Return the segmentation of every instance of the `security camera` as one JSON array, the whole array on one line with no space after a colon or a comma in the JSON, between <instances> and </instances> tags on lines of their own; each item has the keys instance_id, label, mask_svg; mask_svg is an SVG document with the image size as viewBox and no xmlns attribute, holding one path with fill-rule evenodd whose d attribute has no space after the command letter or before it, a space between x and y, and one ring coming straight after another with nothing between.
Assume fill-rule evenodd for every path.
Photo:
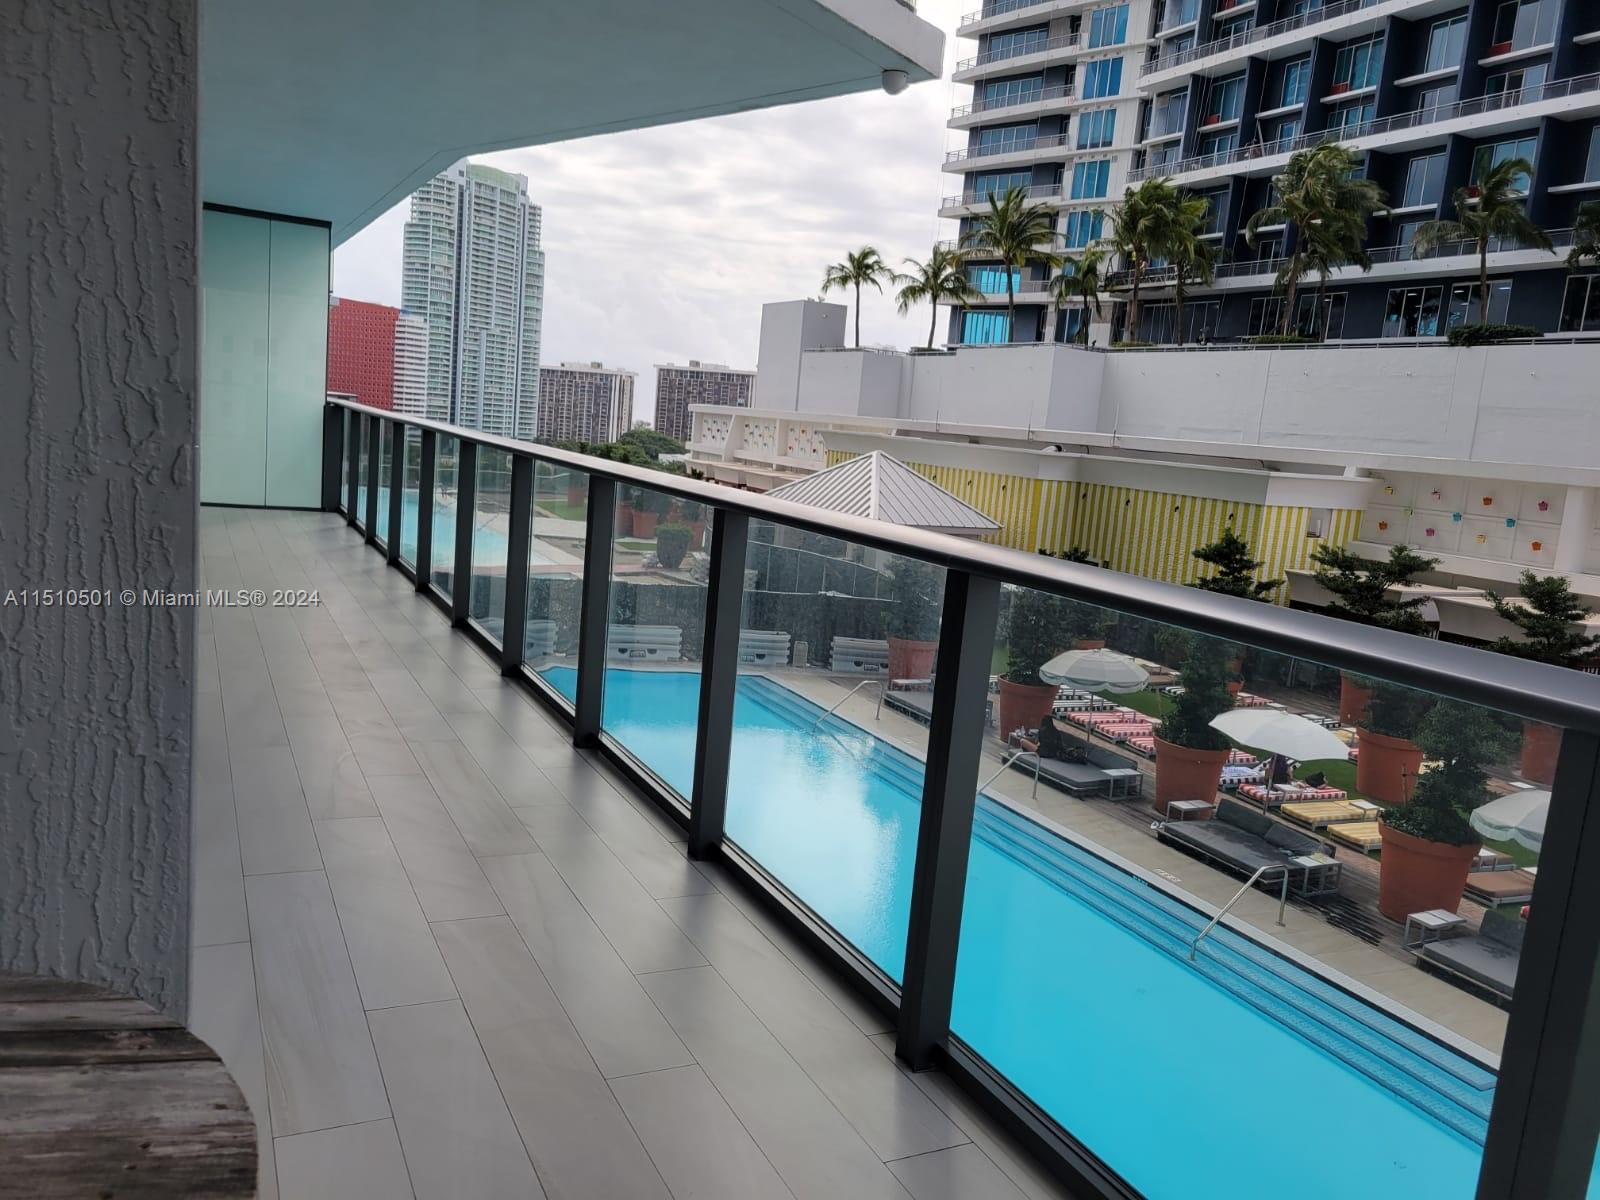
<instances>
[{"instance_id":1,"label":"security camera","mask_svg":"<svg viewBox=\"0 0 1600 1200\"><path fill-rule=\"evenodd\" d=\"M897 95L903 92L908 86L909 78L906 71L898 69L884 69L881 74L881 85L884 91L891 95Z\"/></svg>"}]
</instances>

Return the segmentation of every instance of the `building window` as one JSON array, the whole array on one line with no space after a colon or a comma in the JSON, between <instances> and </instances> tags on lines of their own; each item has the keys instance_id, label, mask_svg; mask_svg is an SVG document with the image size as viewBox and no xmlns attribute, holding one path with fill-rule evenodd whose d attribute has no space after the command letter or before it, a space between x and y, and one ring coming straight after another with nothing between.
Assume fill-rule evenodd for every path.
<instances>
[{"instance_id":1,"label":"building window","mask_svg":"<svg viewBox=\"0 0 1600 1200\"><path fill-rule=\"evenodd\" d=\"M1196 42L1195 35L1192 31L1162 42L1161 50L1164 57L1170 57L1186 53L1194 48Z\"/></svg>"},{"instance_id":2,"label":"building window","mask_svg":"<svg viewBox=\"0 0 1600 1200\"><path fill-rule=\"evenodd\" d=\"M968 278L977 290L987 295L1003 294L1007 292L1007 270L1002 266L980 266L968 268ZM1014 293L1020 290L1022 277L1020 269L1013 268L1009 273L1011 278L1010 290Z\"/></svg>"},{"instance_id":3,"label":"building window","mask_svg":"<svg viewBox=\"0 0 1600 1200\"><path fill-rule=\"evenodd\" d=\"M1445 162L1444 152L1430 154L1414 156L1408 163L1401 207L1409 207L1424 204L1437 204L1442 196Z\"/></svg>"},{"instance_id":4,"label":"building window","mask_svg":"<svg viewBox=\"0 0 1600 1200\"><path fill-rule=\"evenodd\" d=\"M1600 123L1591 128L1585 168L1584 181L1600 182Z\"/></svg>"},{"instance_id":5,"label":"building window","mask_svg":"<svg viewBox=\"0 0 1600 1200\"><path fill-rule=\"evenodd\" d=\"M1333 94L1376 86L1380 78L1384 40L1382 34L1341 46L1336 54L1332 83Z\"/></svg>"},{"instance_id":6,"label":"building window","mask_svg":"<svg viewBox=\"0 0 1600 1200\"><path fill-rule=\"evenodd\" d=\"M1531 135L1476 147L1472 162L1471 178L1474 183L1480 182L1492 168L1510 160L1519 158L1527 160L1530 164L1534 162L1537 140L1536 136ZM1531 181L1524 174L1515 185L1518 190L1526 194Z\"/></svg>"},{"instance_id":7,"label":"building window","mask_svg":"<svg viewBox=\"0 0 1600 1200\"><path fill-rule=\"evenodd\" d=\"M1567 281L1559 328L1561 332L1600 332L1600 274L1573 275Z\"/></svg>"},{"instance_id":8,"label":"building window","mask_svg":"<svg viewBox=\"0 0 1600 1200\"><path fill-rule=\"evenodd\" d=\"M1110 145L1113 141L1116 112L1113 108L1083 112L1078 118L1078 130L1077 149L1103 148Z\"/></svg>"},{"instance_id":9,"label":"building window","mask_svg":"<svg viewBox=\"0 0 1600 1200\"><path fill-rule=\"evenodd\" d=\"M1152 138L1180 134L1183 130L1184 118L1186 110L1187 91L1181 91L1164 94L1157 98L1152 107L1147 136Z\"/></svg>"},{"instance_id":10,"label":"building window","mask_svg":"<svg viewBox=\"0 0 1600 1200\"><path fill-rule=\"evenodd\" d=\"M1318 297L1314 291L1297 294L1293 332L1299 336L1335 339L1342 337L1348 292L1330 292L1322 298L1321 316L1318 320ZM1273 296L1252 298L1247 325L1248 335L1252 337L1280 332L1282 324L1282 298Z\"/></svg>"},{"instance_id":11,"label":"building window","mask_svg":"<svg viewBox=\"0 0 1600 1200\"><path fill-rule=\"evenodd\" d=\"M1025 78L990 82L985 85L983 95L983 107L987 108L1014 105L1038 99L1043 91L1043 75L1035 75Z\"/></svg>"},{"instance_id":12,"label":"building window","mask_svg":"<svg viewBox=\"0 0 1600 1200\"><path fill-rule=\"evenodd\" d=\"M984 61L994 61L1040 51L1048 48L1048 27L1041 26L1029 29L1014 31L994 35L989 38L986 49L982 57Z\"/></svg>"},{"instance_id":13,"label":"building window","mask_svg":"<svg viewBox=\"0 0 1600 1200\"><path fill-rule=\"evenodd\" d=\"M1205 222L1201 234L1218 234L1224 232L1229 191L1224 188L1201 194L1201 198L1205 200L1208 206Z\"/></svg>"},{"instance_id":14,"label":"building window","mask_svg":"<svg viewBox=\"0 0 1600 1200\"><path fill-rule=\"evenodd\" d=\"M1200 157L1209 157L1215 155L1226 155L1238 147L1238 136L1237 129L1230 129L1226 131L1204 135L1199 139L1198 150Z\"/></svg>"},{"instance_id":15,"label":"building window","mask_svg":"<svg viewBox=\"0 0 1600 1200\"><path fill-rule=\"evenodd\" d=\"M1303 128L1303 117L1296 115L1262 122L1260 127L1262 144L1270 146L1288 142L1300 135Z\"/></svg>"},{"instance_id":16,"label":"building window","mask_svg":"<svg viewBox=\"0 0 1600 1200\"><path fill-rule=\"evenodd\" d=\"M1088 44L1089 49L1122 44L1126 42L1129 10L1128 4L1121 4L1116 6L1095 11L1091 14Z\"/></svg>"},{"instance_id":17,"label":"building window","mask_svg":"<svg viewBox=\"0 0 1600 1200\"><path fill-rule=\"evenodd\" d=\"M1099 239L1102 233L1104 214L1097 210L1077 210L1066 213L1065 232L1065 244L1067 249L1083 249Z\"/></svg>"},{"instance_id":18,"label":"building window","mask_svg":"<svg viewBox=\"0 0 1600 1200\"><path fill-rule=\"evenodd\" d=\"M1031 171L1019 171L1017 172L999 172L976 175L972 177L966 196L968 202L982 203L992 196L1002 196L1013 187L1030 188L1032 181Z\"/></svg>"},{"instance_id":19,"label":"building window","mask_svg":"<svg viewBox=\"0 0 1600 1200\"><path fill-rule=\"evenodd\" d=\"M1434 22L1429 28L1423 71L1428 72L1459 66L1463 62L1467 21L1466 14Z\"/></svg>"},{"instance_id":20,"label":"building window","mask_svg":"<svg viewBox=\"0 0 1600 1200\"><path fill-rule=\"evenodd\" d=\"M1441 285L1389 289L1381 337L1426 337L1443 336L1450 329L1479 322L1480 295L1477 283L1457 283L1447 290ZM1504 323L1509 307L1511 280L1490 280L1489 323Z\"/></svg>"},{"instance_id":21,"label":"building window","mask_svg":"<svg viewBox=\"0 0 1600 1200\"><path fill-rule=\"evenodd\" d=\"M1201 122L1202 126L1238 119L1241 114L1245 77L1242 73L1212 83L1206 97L1206 104Z\"/></svg>"},{"instance_id":22,"label":"building window","mask_svg":"<svg viewBox=\"0 0 1600 1200\"><path fill-rule=\"evenodd\" d=\"M1419 89L1417 95L1416 112L1428 114L1428 120L1441 119L1442 109L1456 102L1458 94L1458 85L1454 82L1444 84Z\"/></svg>"},{"instance_id":23,"label":"building window","mask_svg":"<svg viewBox=\"0 0 1600 1200\"><path fill-rule=\"evenodd\" d=\"M1146 152L1145 165L1151 168L1160 168L1179 161L1181 154L1181 142L1174 141L1159 146L1153 147Z\"/></svg>"},{"instance_id":24,"label":"building window","mask_svg":"<svg viewBox=\"0 0 1600 1200\"><path fill-rule=\"evenodd\" d=\"M1083 85L1080 96L1086 100L1118 95L1120 89L1123 59L1119 58L1097 60L1085 64L1083 71Z\"/></svg>"},{"instance_id":25,"label":"building window","mask_svg":"<svg viewBox=\"0 0 1600 1200\"><path fill-rule=\"evenodd\" d=\"M1309 56L1285 64L1278 96L1278 107L1285 107L1304 103L1308 95L1311 69Z\"/></svg>"},{"instance_id":26,"label":"building window","mask_svg":"<svg viewBox=\"0 0 1600 1200\"><path fill-rule=\"evenodd\" d=\"M1198 0L1166 0L1163 9L1158 31L1163 31L1194 23L1198 16Z\"/></svg>"},{"instance_id":27,"label":"building window","mask_svg":"<svg viewBox=\"0 0 1600 1200\"><path fill-rule=\"evenodd\" d=\"M1097 160L1076 163L1073 169L1070 195L1072 199L1103 198L1108 195L1110 160Z\"/></svg>"},{"instance_id":28,"label":"building window","mask_svg":"<svg viewBox=\"0 0 1600 1200\"><path fill-rule=\"evenodd\" d=\"M1037 136L1037 123L986 128L979 132L977 147L982 153L1001 153L1032 148Z\"/></svg>"},{"instance_id":29,"label":"building window","mask_svg":"<svg viewBox=\"0 0 1600 1200\"><path fill-rule=\"evenodd\" d=\"M1010 339L1009 318L1005 312L969 311L963 312L962 333L961 341L965 344L979 345L1008 343Z\"/></svg>"},{"instance_id":30,"label":"building window","mask_svg":"<svg viewBox=\"0 0 1600 1200\"><path fill-rule=\"evenodd\" d=\"M1548 73L1548 66L1543 63L1495 74L1488 77L1485 83L1485 96L1498 98L1503 105L1508 105L1530 102L1539 98L1537 91L1545 83Z\"/></svg>"},{"instance_id":31,"label":"building window","mask_svg":"<svg viewBox=\"0 0 1600 1200\"><path fill-rule=\"evenodd\" d=\"M1372 99L1348 103L1337 107L1330 112L1327 123L1327 130L1336 136L1353 137L1358 136L1361 129L1372 121L1375 113L1375 106Z\"/></svg>"},{"instance_id":32,"label":"building window","mask_svg":"<svg viewBox=\"0 0 1600 1200\"><path fill-rule=\"evenodd\" d=\"M1497 10L1489 54L1493 56L1526 49L1552 42L1560 5L1549 0L1503 0Z\"/></svg>"}]
</instances>

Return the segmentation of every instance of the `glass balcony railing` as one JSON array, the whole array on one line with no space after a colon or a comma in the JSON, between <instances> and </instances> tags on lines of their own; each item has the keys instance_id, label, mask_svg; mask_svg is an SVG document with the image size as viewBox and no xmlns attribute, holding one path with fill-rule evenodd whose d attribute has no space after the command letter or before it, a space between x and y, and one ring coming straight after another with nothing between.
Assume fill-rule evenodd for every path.
<instances>
[{"instance_id":1,"label":"glass balcony railing","mask_svg":"<svg viewBox=\"0 0 1600 1200\"><path fill-rule=\"evenodd\" d=\"M1043 39L1013 43L998 49L987 50L969 59L958 61L955 67L956 73L982 66L1034 54L1063 51L1077 48L1083 39L1077 32Z\"/></svg>"},{"instance_id":2,"label":"glass balcony railing","mask_svg":"<svg viewBox=\"0 0 1600 1200\"><path fill-rule=\"evenodd\" d=\"M1600 1075L1600 676L1428 637L1427 589L1379 598L1365 622L1289 610L1283 580L1192 563L1186 587L1141 577L1172 554L1173 530L1318 546L1358 535L1338 514L1311 529L1269 527L1258 514L1213 501L1075 484L1061 496L1081 564L824 511L642 468L330 401L324 435L324 508L360 509L360 440L376 427L400 447L418 433L418 562L450 562L452 573L407 572L499 665L684 831L690 856L715 861L889 1016L898 1057L914 1069L935 1064L1025 1128L1075 1195L1157 1199L1280 1200L1290 1179L1296 1196L1600 1200L1591 1179L1600 1115L1590 1093Z\"/></svg>"},{"instance_id":3,"label":"glass balcony railing","mask_svg":"<svg viewBox=\"0 0 1600 1200\"><path fill-rule=\"evenodd\" d=\"M1069 84L1026 89L987 98L979 97L969 104L952 107L950 119L957 119L977 113L1051 101L1071 101L1074 96L1074 87Z\"/></svg>"},{"instance_id":4,"label":"glass balcony railing","mask_svg":"<svg viewBox=\"0 0 1600 1200\"><path fill-rule=\"evenodd\" d=\"M1217 54L1223 53L1270 38L1302 29L1377 5L1381 0L1336 0L1268 24L1241 29L1224 37L1174 51L1149 62L1141 70L1141 76L1149 75Z\"/></svg>"},{"instance_id":5,"label":"glass balcony railing","mask_svg":"<svg viewBox=\"0 0 1600 1200\"><path fill-rule=\"evenodd\" d=\"M1034 135L1001 141L988 145L980 145L947 152L945 160L948 163L1015 153L1025 153L1037 150L1047 150L1071 145L1071 134L1065 133L1046 135Z\"/></svg>"}]
</instances>

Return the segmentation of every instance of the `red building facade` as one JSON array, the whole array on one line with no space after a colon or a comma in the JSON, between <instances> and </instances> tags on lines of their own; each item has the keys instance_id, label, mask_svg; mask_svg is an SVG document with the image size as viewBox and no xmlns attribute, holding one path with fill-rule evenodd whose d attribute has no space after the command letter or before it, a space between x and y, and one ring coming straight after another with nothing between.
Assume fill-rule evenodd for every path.
<instances>
[{"instance_id":1,"label":"red building facade","mask_svg":"<svg viewBox=\"0 0 1600 1200\"><path fill-rule=\"evenodd\" d=\"M355 395L361 403L384 409L393 409L395 327L399 309L374 303L331 297L329 319L327 391Z\"/></svg>"}]
</instances>

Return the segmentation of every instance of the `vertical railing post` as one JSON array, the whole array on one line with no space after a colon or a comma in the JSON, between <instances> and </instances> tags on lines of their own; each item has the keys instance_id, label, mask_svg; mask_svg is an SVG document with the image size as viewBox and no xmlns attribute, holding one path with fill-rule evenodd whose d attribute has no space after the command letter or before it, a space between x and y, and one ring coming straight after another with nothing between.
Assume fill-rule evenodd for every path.
<instances>
[{"instance_id":1,"label":"vertical railing post","mask_svg":"<svg viewBox=\"0 0 1600 1200\"><path fill-rule=\"evenodd\" d=\"M382 420L372 416L368 421L368 445L367 490L363 518L365 525L365 540L367 544L375 544L377 540L377 520L379 493L378 482L381 468Z\"/></svg>"},{"instance_id":2,"label":"vertical railing post","mask_svg":"<svg viewBox=\"0 0 1600 1200\"><path fill-rule=\"evenodd\" d=\"M897 1055L917 1071L930 1066L933 1053L948 1037L961 919L987 709L989 680L999 605L999 582L953 569L946 573L942 618L936 655L934 691L914 869L896 1048Z\"/></svg>"},{"instance_id":3,"label":"vertical railing post","mask_svg":"<svg viewBox=\"0 0 1600 1200\"><path fill-rule=\"evenodd\" d=\"M405 454L407 441L406 426L402 421L388 422L391 450L389 488L388 529L385 547L387 562L392 565L399 562L402 536L403 497Z\"/></svg>"},{"instance_id":4,"label":"vertical railing post","mask_svg":"<svg viewBox=\"0 0 1600 1200\"><path fill-rule=\"evenodd\" d=\"M434 523L434 494L438 435L431 429L424 428L421 433L418 498L417 535L414 583L417 591L426 593L431 584L432 538Z\"/></svg>"},{"instance_id":5,"label":"vertical railing post","mask_svg":"<svg viewBox=\"0 0 1600 1200\"><path fill-rule=\"evenodd\" d=\"M321 504L324 511L335 512L339 509L340 471L343 461L345 410L334 404L324 404Z\"/></svg>"},{"instance_id":6,"label":"vertical railing post","mask_svg":"<svg viewBox=\"0 0 1600 1200\"><path fill-rule=\"evenodd\" d=\"M601 727L609 616L609 590L615 510L616 482L608 477L590 474L579 626L578 664L573 733L574 745L581 747L598 746Z\"/></svg>"},{"instance_id":7,"label":"vertical railing post","mask_svg":"<svg viewBox=\"0 0 1600 1200\"><path fill-rule=\"evenodd\" d=\"M347 444L350 448L347 479L346 513L347 521L351 526L356 525L358 518L358 501L359 487L361 414L351 410L346 410L347 422Z\"/></svg>"},{"instance_id":8,"label":"vertical railing post","mask_svg":"<svg viewBox=\"0 0 1600 1200\"><path fill-rule=\"evenodd\" d=\"M1587 1195L1600 1124L1600 833L1600 735L1569 730L1563 732L1539 863L1539 872L1516 976L1516 992L1506 1032L1477 1193L1478 1200L1514 1200L1536 1196L1544 1200L1580 1200Z\"/></svg>"},{"instance_id":9,"label":"vertical railing post","mask_svg":"<svg viewBox=\"0 0 1600 1200\"><path fill-rule=\"evenodd\" d=\"M523 664L525 647L524 633L533 502L534 458L519 454L512 454L509 496L510 506L502 630L501 669L506 674L514 672Z\"/></svg>"},{"instance_id":10,"label":"vertical railing post","mask_svg":"<svg viewBox=\"0 0 1600 1200\"><path fill-rule=\"evenodd\" d=\"M748 514L718 508L713 511L709 574L706 605L695 758L688 833L688 851L692 858L704 858L715 852L723 839L737 677L743 588L749 527Z\"/></svg>"},{"instance_id":11,"label":"vertical railing post","mask_svg":"<svg viewBox=\"0 0 1600 1200\"><path fill-rule=\"evenodd\" d=\"M452 622L458 625L465 622L470 612L472 578L471 574L472 546L475 518L476 468L479 448L476 442L458 436L456 522L451 599Z\"/></svg>"}]
</instances>

